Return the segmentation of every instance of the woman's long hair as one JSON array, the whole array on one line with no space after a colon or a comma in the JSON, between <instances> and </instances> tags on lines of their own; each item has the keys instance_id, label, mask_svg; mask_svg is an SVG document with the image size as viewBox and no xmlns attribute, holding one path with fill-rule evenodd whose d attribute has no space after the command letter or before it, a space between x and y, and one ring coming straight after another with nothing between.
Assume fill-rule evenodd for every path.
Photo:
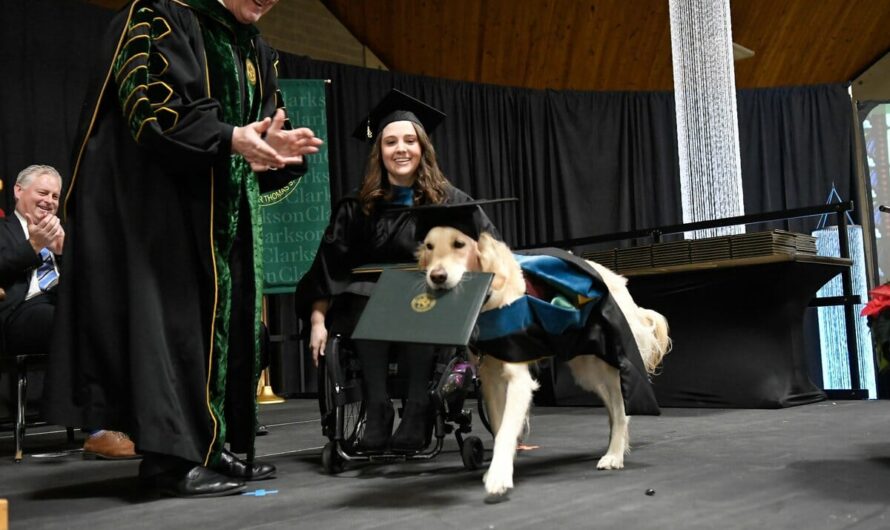
<instances>
[{"instance_id":1,"label":"woman's long hair","mask_svg":"<svg viewBox=\"0 0 890 530\"><path fill-rule=\"evenodd\" d=\"M451 185L441 171L438 165L434 148L427 134L421 125L412 122L421 148L421 159L415 173L415 179L414 204L439 204L445 200L447 190ZM376 202L381 199L390 200L392 192L387 178L387 173L381 155L382 135L378 135L368 158L365 174L359 194L359 199L365 214L370 215Z\"/></svg>"}]
</instances>

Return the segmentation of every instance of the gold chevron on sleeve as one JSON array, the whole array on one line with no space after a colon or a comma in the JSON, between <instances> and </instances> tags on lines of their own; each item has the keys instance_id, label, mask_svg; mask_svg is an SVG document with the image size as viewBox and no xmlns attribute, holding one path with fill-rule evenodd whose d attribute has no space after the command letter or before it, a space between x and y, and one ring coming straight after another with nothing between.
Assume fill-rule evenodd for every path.
<instances>
[{"instance_id":1,"label":"gold chevron on sleeve","mask_svg":"<svg viewBox=\"0 0 890 530\"><path fill-rule=\"evenodd\" d=\"M172 33L171 25L162 17L153 17L151 25L152 40L159 41Z\"/></svg>"},{"instance_id":2,"label":"gold chevron on sleeve","mask_svg":"<svg viewBox=\"0 0 890 530\"><path fill-rule=\"evenodd\" d=\"M134 137L134 138L137 143L141 143L141 135L146 124L150 122L157 122L157 119L153 116L142 121Z\"/></svg>"},{"instance_id":3,"label":"gold chevron on sleeve","mask_svg":"<svg viewBox=\"0 0 890 530\"><path fill-rule=\"evenodd\" d=\"M150 38L148 34L137 34L132 36L124 43L123 48L128 49L133 46L136 40L141 39L148 39Z\"/></svg>"},{"instance_id":4,"label":"gold chevron on sleeve","mask_svg":"<svg viewBox=\"0 0 890 530\"><path fill-rule=\"evenodd\" d=\"M140 64L129 70L126 70L130 64L141 57L147 58L150 55L146 52L141 52L129 57L123 65L118 69L115 81L120 87L132 73L141 68L147 68L146 64Z\"/></svg>"},{"instance_id":5,"label":"gold chevron on sleeve","mask_svg":"<svg viewBox=\"0 0 890 530\"><path fill-rule=\"evenodd\" d=\"M178 122L179 114L177 111L167 107L162 107L155 110L155 115L163 133L165 133L174 128Z\"/></svg>"},{"instance_id":6,"label":"gold chevron on sleeve","mask_svg":"<svg viewBox=\"0 0 890 530\"><path fill-rule=\"evenodd\" d=\"M117 82L117 85L122 87L127 81L130 77L132 75L140 70L148 71L148 66L144 65L145 64L141 64L128 72L122 79Z\"/></svg>"},{"instance_id":7,"label":"gold chevron on sleeve","mask_svg":"<svg viewBox=\"0 0 890 530\"><path fill-rule=\"evenodd\" d=\"M133 98L133 96L144 91L148 87L145 85L137 85L127 96L123 101L121 108L124 114L129 115L128 109Z\"/></svg>"},{"instance_id":8,"label":"gold chevron on sleeve","mask_svg":"<svg viewBox=\"0 0 890 530\"><path fill-rule=\"evenodd\" d=\"M148 98L152 106L158 106L166 104L171 98L173 94L173 90L170 85L162 81L156 81L148 84L146 90Z\"/></svg>"},{"instance_id":9,"label":"gold chevron on sleeve","mask_svg":"<svg viewBox=\"0 0 890 530\"><path fill-rule=\"evenodd\" d=\"M151 27L151 25L147 22L140 22L133 25L128 29L128 33L133 34L137 29L141 28L145 28L150 31ZM140 14L145 10L140 10Z\"/></svg>"},{"instance_id":10,"label":"gold chevron on sleeve","mask_svg":"<svg viewBox=\"0 0 890 530\"><path fill-rule=\"evenodd\" d=\"M131 109L127 117L127 123L133 123L134 116L140 104L141 103L145 103L150 104L148 98L143 95L137 98L133 104ZM143 114L144 115L148 114L149 115L151 114L151 110L149 105L148 111ZM140 125L140 131L142 126Z\"/></svg>"},{"instance_id":11,"label":"gold chevron on sleeve","mask_svg":"<svg viewBox=\"0 0 890 530\"><path fill-rule=\"evenodd\" d=\"M156 51L151 53L149 60L149 74L153 77L159 77L166 73L169 68L170 64L166 57L161 53Z\"/></svg>"}]
</instances>

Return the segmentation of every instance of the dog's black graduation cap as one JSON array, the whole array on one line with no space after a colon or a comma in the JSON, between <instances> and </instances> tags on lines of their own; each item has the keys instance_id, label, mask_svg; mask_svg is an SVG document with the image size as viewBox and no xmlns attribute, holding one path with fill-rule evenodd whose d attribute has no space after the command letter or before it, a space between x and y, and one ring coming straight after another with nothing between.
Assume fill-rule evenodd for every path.
<instances>
[{"instance_id":1,"label":"dog's black graduation cap","mask_svg":"<svg viewBox=\"0 0 890 530\"><path fill-rule=\"evenodd\" d=\"M414 213L416 217L415 239L421 242L432 228L439 226L445 226L455 228L473 238L478 240L480 234L485 225L484 221L485 217L481 206L484 205L519 201L515 198L509 198L474 200L466 202L429 205L422 205L406 208Z\"/></svg>"},{"instance_id":2,"label":"dog's black graduation cap","mask_svg":"<svg viewBox=\"0 0 890 530\"><path fill-rule=\"evenodd\" d=\"M443 112L395 88L385 95L361 122L355 130L353 136L361 140L371 141L375 139L385 126L396 121L409 121L421 125L429 136L445 117Z\"/></svg>"}]
</instances>

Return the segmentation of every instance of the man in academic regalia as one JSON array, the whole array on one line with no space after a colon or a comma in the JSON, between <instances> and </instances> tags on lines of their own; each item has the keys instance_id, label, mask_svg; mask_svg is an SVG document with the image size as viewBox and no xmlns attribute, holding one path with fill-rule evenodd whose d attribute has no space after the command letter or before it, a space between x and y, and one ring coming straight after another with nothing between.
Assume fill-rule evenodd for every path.
<instances>
[{"instance_id":1,"label":"man in academic regalia","mask_svg":"<svg viewBox=\"0 0 890 530\"><path fill-rule=\"evenodd\" d=\"M100 425L129 433L144 457L139 476L168 494L189 497L228 495L245 489L244 481L272 477L274 466L254 462L262 268L258 197L261 189L279 187L305 173L304 155L316 152L320 142L309 129L290 129L277 85L276 54L261 38L253 25L278 0L135 0L113 20L102 79L91 115L84 120L83 140L77 147L74 170L62 213L68 222L64 265L68 279L61 285L49 374L47 413L52 422L68 425ZM234 453L247 453L245 461Z\"/></svg>"}]
</instances>

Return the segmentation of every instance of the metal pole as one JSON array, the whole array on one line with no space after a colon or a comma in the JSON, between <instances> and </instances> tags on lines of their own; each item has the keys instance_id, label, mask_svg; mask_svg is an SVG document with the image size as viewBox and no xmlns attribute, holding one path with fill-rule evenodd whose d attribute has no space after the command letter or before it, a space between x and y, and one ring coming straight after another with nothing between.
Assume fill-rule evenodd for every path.
<instances>
[{"instance_id":1,"label":"metal pole","mask_svg":"<svg viewBox=\"0 0 890 530\"><path fill-rule=\"evenodd\" d=\"M852 390L861 390L858 351L858 344L856 334L856 324L853 304L848 300L843 304L844 308L845 324L847 340L848 359ZM837 212L838 221L837 225L840 257L849 259L850 255L848 238L846 213L842 212ZM842 283L844 298L853 296L852 275L851 268L845 268L842 273Z\"/></svg>"}]
</instances>

